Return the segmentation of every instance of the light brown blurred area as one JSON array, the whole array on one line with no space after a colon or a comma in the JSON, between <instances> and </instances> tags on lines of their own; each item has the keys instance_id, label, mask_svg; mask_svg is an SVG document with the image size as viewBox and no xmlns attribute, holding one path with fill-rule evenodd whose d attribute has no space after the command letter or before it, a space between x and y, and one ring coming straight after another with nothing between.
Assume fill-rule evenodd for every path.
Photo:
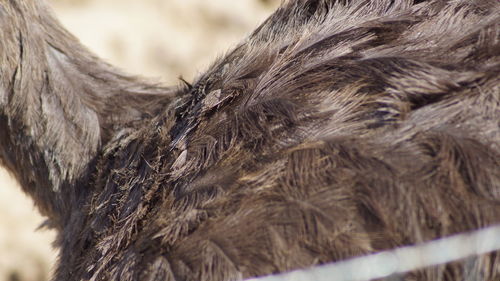
<instances>
[{"instance_id":1,"label":"light brown blurred area","mask_svg":"<svg viewBox=\"0 0 500 281\"><path fill-rule=\"evenodd\" d=\"M278 0L119 0L52 0L57 14L64 25L76 35L83 43L108 61L132 73L156 77L167 83L177 83L180 75L189 80L209 65L217 55L238 42L268 16L273 7L277 6Z\"/></svg>"},{"instance_id":2,"label":"light brown blurred area","mask_svg":"<svg viewBox=\"0 0 500 281\"><path fill-rule=\"evenodd\" d=\"M154 78L166 84L178 84L180 75L190 82L215 59L240 41L264 20L280 2L280 0L50 0L62 24L80 39L82 43L107 61L130 73ZM55 234L48 230L36 230L43 221L28 197L20 192L19 188L6 171L0 168L0 281L41 281L50 279L51 265L55 263L57 251L50 247Z\"/></svg>"}]
</instances>

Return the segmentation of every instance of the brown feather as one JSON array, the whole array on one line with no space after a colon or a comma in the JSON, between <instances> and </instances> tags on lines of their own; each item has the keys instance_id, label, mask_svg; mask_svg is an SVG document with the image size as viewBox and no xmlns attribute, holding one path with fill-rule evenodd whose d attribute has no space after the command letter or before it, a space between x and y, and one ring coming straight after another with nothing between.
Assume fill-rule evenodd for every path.
<instances>
[{"instance_id":1,"label":"brown feather","mask_svg":"<svg viewBox=\"0 0 500 281\"><path fill-rule=\"evenodd\" d=\"M306 267L421 242L500 223L500 2L495 0L421 1L398 0L352 1L318 0L289 0L236 48L218 60L192 84L184 81L185 87L165 88L122 73L95 57L61 27L43 1L14 0L0 2L0 163L10 169L59 233L60 260L53 280L236 280ZM500 274L499 252L479 257L465 267L461 261L406 274L404 280L499 280Z\"/></svg>"}]
</instances>

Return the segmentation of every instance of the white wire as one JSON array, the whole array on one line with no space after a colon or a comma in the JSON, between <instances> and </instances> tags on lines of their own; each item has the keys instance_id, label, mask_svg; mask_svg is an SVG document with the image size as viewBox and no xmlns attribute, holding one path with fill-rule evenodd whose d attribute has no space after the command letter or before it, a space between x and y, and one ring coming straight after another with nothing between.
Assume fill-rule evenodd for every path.
<instances>
[{"instance_id":1,"label":"white wire","mask_svg":"<svg viewBox=\"0 0 500 281\"><path fill-rule=\"evenodd\" d=\"M309 269L293 271L286 273L258 278L248 279L247 281L320 281L360 281L386 277L394 274L407 272L426 267L447 263L454 261L495 251L500 250L500 225L498 225L468 233L460 234L428 242L414 246L409 246L365 256L351 259L334 263L317 266Z\"/></svg>"}]
</instances>

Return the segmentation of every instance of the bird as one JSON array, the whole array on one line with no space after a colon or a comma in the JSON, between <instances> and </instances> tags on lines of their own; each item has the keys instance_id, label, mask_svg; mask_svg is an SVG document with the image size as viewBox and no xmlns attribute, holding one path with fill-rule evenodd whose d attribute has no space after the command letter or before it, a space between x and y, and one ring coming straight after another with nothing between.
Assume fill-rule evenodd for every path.
<instances>
[{"instance_id":1,"label":"bird","mask_svg":"<svg viewBox=\"0 0 500 281\"><path fill-rule=\"evenodd\" d=\"M428 241L500 223L500 2L493 0L371 0L286 0L253 32L199 75L194 81L168 87L122 72L91 53L58 22L45 0L5 0L0 2L0 164L11 172L47 220L45 224L58 232L54 245L60 251L53 280L239 280L305 268ZM500 255L495 251L465 262L455 262L403 274L402 280L498 280L500 276Z\"/></svg>"}]
</instances>

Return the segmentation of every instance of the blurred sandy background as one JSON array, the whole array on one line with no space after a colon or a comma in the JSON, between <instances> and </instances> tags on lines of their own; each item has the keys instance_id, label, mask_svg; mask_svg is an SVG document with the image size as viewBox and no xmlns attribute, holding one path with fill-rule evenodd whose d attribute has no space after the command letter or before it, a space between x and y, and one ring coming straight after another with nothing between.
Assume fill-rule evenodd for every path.
<instances>
[{"instance_id":1,"label":"blurred sandy background","mask_svg":"<svg viewBox=\"0 0 500 281\"><path fill-rule=\"evenodd\" d=\"M56 13L63 24L87 46L107 61L133 74L155 77L166 84L177 84L179 75L191 82L195 74L202 71L219 55L242 39L270 14L280 0L51 0ZM51 267L55 260L56 252L49 246L55 234L46 230L35 231L43 221L34 208L32 202L20 192L15 182L4 170L0 168L0 281L40 281L49 280Z\"/></svg>"}]
</instances>

